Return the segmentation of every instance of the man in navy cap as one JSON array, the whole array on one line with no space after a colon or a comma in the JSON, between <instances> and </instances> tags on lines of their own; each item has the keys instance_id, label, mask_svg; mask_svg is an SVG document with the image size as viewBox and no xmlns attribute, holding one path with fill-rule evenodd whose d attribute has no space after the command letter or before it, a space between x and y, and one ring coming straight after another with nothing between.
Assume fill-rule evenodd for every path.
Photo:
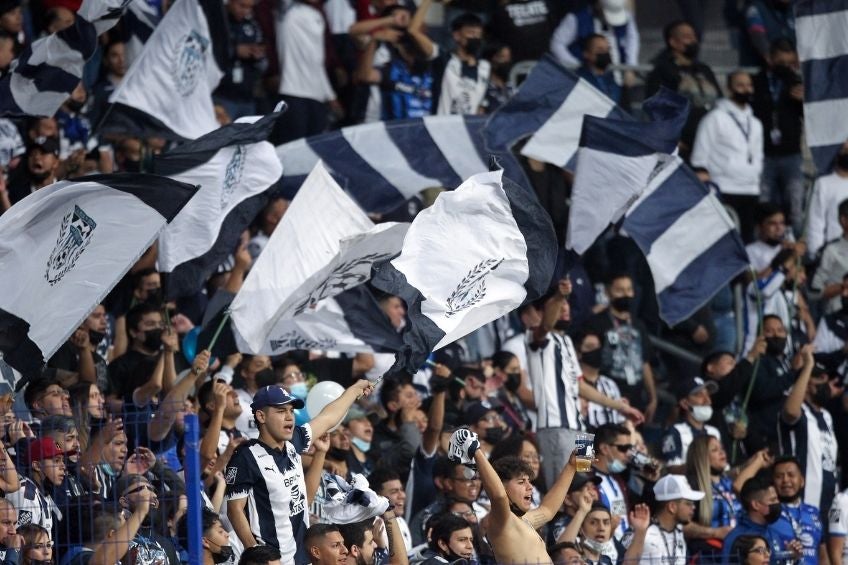
<instances>
[{"instance_id":1,"label":"man in navy cap","mask_svg":"<svg viewBox=\"0 0 848 565\"><path fill-rule=\"evenodd\" d=\"M288 394L280 385L267 386L258 390L251 405L260 436L240 446L233 455L226 472L227 514L237 535L246 549L261 544L277 547L281 552L283 564L308 562L303 542L309 524L306 487L300 454L308 450L314 437L321 437L331 428L341 422L347 411L359 397L370 394L373 387L367 380L360 380L349 388L337 399L328 405L308 423L300 427L295 424L294 409L304 408L304 401Z\"/></svg>"},{"instance_id":2,"label":"man in navy cap","mask_svg":"<svg viewBox=\"0 0 848 565\"><path fill-rule=\"evenodd\" d=\"M59 156L59 140L53 137L39 136L32 141L27 152L27 167L19 166L13 175L10 175L8 188L10 203L13 205L28 195L57 181L56 174L60 161Z\"/></svg>"}]
</instances>

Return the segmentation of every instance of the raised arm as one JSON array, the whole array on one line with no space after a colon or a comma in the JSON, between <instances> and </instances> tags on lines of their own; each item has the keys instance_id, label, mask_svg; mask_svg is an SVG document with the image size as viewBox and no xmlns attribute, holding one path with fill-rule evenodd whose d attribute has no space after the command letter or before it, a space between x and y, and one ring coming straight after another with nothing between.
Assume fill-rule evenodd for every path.
<instances>
[{"instance_id":1,"label":"raised arm","mask_svg":"<svg viewBox=\"0 0 848 565\"><path fill-rule=\"evenodd\" d=\"M525 521L531 524L534 529L538 529L550 521L556 514L562 506L576 471L576 459L575 452L572 452L568 462L561 472L556 481L543 499L539 507L526 513L524 517Z\"/></svg>"},{"instance_id":2,"label":"raised arm","mask_svg":"<svg viewBox=\"0 0 848 565\"><path fill-rule=\"evenodd\" d=\"M477 466L483 488L489 496L491 504L490 512L488 516L488 530L492 530L499 531L505 524L511 512L510 507L510 502L506 490L500 478L482 450L477 449L474 455L474 460Z\"/></svg>"},{"instance_id":3,"label":"raised arm","mask_svg":"<svg viewBox=\"0 0 848 565\"><path fill-rule=\"evenodd\" d=\"M431 383L431 387L433 391L432 399L428 413L428 425L422 436L421 449L425 454L429 455L434 453L438 447L440 434L444 423L446 393L449 381L452 377L450 369L444 365L438 363L434 369L434 375Z\"/></svg>"},{"instance_id":4,"label":"raised arm","mask_svg":"<svg viewBox=\"0 0 848 565\"><path fill-rule=\"evenodd\" d=\"M326 406L309 424L312 431L312 437L318 437L322 436L339 423L345 416L347 412L356 400L362 396L366 396L372 392L373 387L369 381L363 379L358 381L347 389L340 397Z\"/></svg>"},{"instance_id":5,"label":"raised arm","mask_svg":"<svg viewBox=\"0 0 848 565\"><path fill-rule=\"evenodd\" d=\"M814 366L813 347L810 343L801 347L801 353L803 360L803 365L799 377L793 385L785 402L781 416L786 423L792 424L798 421L802 414L802 407L806 393L807 388Z\"/></svg>"}]
</instances>

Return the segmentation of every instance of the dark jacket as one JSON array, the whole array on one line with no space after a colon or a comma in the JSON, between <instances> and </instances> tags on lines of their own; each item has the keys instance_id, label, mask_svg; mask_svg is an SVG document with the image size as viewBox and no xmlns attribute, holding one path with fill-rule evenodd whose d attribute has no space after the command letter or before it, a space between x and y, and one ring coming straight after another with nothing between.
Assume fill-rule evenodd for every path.
<instances>
[{"instance_id":1,"label":"dark jacket","mask_svg":"<svg viewBox=\"0 0 848 565\"><path fill-rule=\"evenodd\" d=\"M789 96L789 90L794 86L801 83L800 77L788 75L781 78L768 69L761 72L754 77L754 98L752 102L752 108L755 115L762 123L764 136L764 152L767 157L795 155L801 152L801 138L803 127L803 102ZM776 138L771 137L773 131L780 131Z\"/></svg>"}]
</instances>

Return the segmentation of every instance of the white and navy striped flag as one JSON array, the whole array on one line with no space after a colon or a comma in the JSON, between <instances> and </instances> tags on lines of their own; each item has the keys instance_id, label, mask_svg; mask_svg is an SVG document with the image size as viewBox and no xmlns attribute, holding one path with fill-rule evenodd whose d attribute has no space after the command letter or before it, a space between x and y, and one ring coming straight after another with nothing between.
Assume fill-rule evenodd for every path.
<instances>
[{"instance_id":1,"label":"white and navy striped flag","mask_svg":"<svg viewBox=\"0 0 848 565\"><path fill-rule=\"evenodd\" d=\"M373 263L392 257L399 252L409 224L399 223L374 224L349 196L338 186L320 162L315 167L291 203L288 210L255 263L231 306L231 314L237 339L243 352L258 353L266 344L279 320L292 318L303 313L323 300L368 281Z\"/></svg>"},{"instance_id":2,"label":"white and navy striped flag","mask_svg":"<svg viewBox=\"0 0 848 565\"><path fill-rule=\"evenodd\" d=\"M145 0L130 0L120 28L124 30L125 53L125 64L129 67L140 55L145 45L162 19L154 7Z\"/></svg>"},{"instance_id":3,"label":"white and navy striped flag","mask_svg":"<svg viewBox=\"0 0 848 565\"><path fill-rule=\"evenodd\" d=\"M676 150L680 134L687 118L689 105L687 99L663 87L658 94L645 102L643 108L654 121L644 122L587 116L583 121L572 190L572 204L570 209L566 246L582 255L609 225L618 222L630 206L646 187L651 176Z\"/></svg>"},{"instance_id":4,"label":"white and navy striped flag","mask_svg":"<svg viewBox=\"0 0 848 565\"><path fill-rule=\"evenodd\" d=\"M531 136L521 150L522 155L540 161L573 170L573 160L578 148L582 123L585 116L607 117L632 121L633 119L609 98L586 81L562 66L550 55L545 55L534 67L515 95L489 118L484 129L486 148L492 151L506 151L523 138Z\"/></svg>"},{"instance_id":5,"label":"white and navy striped flag","mask_svg":"<svg viewBox=\"0 0 848 565\"><path fill-rule=\"evenodd\" d=\"M536 299L547 291L553 277L557 254L557 243L550 217L529 189L518 185L503 177L503 170L498 170L472 176L454 191L441 193L432 206L422 211L414 220L403 242L403 249L398 257L375 266L371 285L384 292L398 296L406 302L408 323L403 332L404 346L389 374L404 371L414 374L432 351L448 344L515 309L524 302Z\"/></svg>"},{"instance_id":6,"label":"white and navy striped flag","mask_svg":"<svg viewBox=\"0 0 848 565\"><path fill-rule=\"evenodd\" d=\"M53 116L81 81L85 62L92 57L97 47L98 36L113 27L121 16L127 0L84 0L71 27L37 40L25 49L13 64L11 71L0 80L0 115L28 116Z\"/></svg>"},{"instance_id":7,"label":"white and navy striped flag","mask_svg":"<svg viewBox=\"0 0 848 565\"><path fill-rule=\"evenodd\" d=\"M640 197L629 209L622 224L622 231L634 240L645 255L653 277L661 317L670 327L688 318L712 298L719 289L748 267L748 258L735 225L714 193L707 188L680 158L675 156L656 174Z\"/></svg>"},{"instance_id":8,"label":"white and navy striped flag","mask_svg":"<svg viewBox=\"0 0 848 565\"><path fill-rule=\"evenodd\" d=\"M804 119L807 142L819 174L825 174L831 170L840 147L848 138L848 122L845 118L848 113L848 0L797 0L794 5L796 19L795 23L799 57L801 61L804 80Z\"/></svg>"},{"instance_id":9,"label":"white and navy striped flag","mask_svg":"<svg viewBox=\"0 0 848 565\"><path fill-rule=\"evenodd\" d=\"M486 119L478 116L460 116L456 115L373 123L353 126L329 133L291 142L278 147L278 153L284 167L283 187L287 196L292 197L318 161L322 161L339 184L369 213L389 213L424 189L436 187L454 188L471 176L488 170L488 154L484 148L481 131ZM497 154L510 177L524 181L524 174L516 159L509 153Z\"/></svg>"},{"instance_id":10,"label":"white and navy striped flag","mask_svg":"<svg viewBox=\"0 0 848 565\"><path fill-rule=\"evenodd\" d=\"M164 229L159 238L158 268L169 274L166 287L169 298L195 293L203 283L234 251L242 233L267 202L267 191L277 186L283 172L273 145L267 139L281 113L277 112L250 123L238 121L178 147L154 158L152 172L183 182L200 185L200 189L177 218Z\"/></svg>"},{"instance_id":11,"label":"white and navy striped flag","mask_svg":"<svg viewBox=\"0 0 848 565\"><path fill-rule=\"evenodd\" d=\"M229 37L222 3L215 0L177 0L157 27L109 100L110 104L99 127L101 132L143 137L158 136L174 140L195 139L218 128L219 124L215 118L212 94L224 75L229 59Z\"/></svg>"},{"instance_id":12,"label":"white and navy striped flag","mask_svg":"<svg viewBox=\"0 0 848 565\"><path fill-rule=\"evenodd\" d=\"M153 242L166 224L172 220L195 193L196 187L154 175L132 174L91 175L76 181L62 181L39 190L23 199L0 217L0 293L0 347L7 362L27 376L37 375L45 360L51 357Z\"/></svg>"}]
</instances>

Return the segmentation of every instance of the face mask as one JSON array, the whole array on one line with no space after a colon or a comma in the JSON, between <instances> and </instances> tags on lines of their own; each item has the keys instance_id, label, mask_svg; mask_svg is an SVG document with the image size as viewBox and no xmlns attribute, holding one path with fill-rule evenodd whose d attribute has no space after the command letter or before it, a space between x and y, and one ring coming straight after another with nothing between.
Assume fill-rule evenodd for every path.
<instances>
[{"instance_id":1,"label":"face mask","mask_svg":"<svg viewBox=\"0 0 848 565\"><path fill-rule=\"evenodd\" d=\"M816 405L821 406L825 404L830 400L831 394L830 385L827 383L822 383L817 385L814 391L812 398Z\"/></svg>"},{"instance_id":2,"label":"face mask","mask_svg":"<svg viewBox=\"0 0 848 565\"><path fill-rule=\"evenodd\" d=\"M126 172L141 172L141 160L135 160L125 159L123 165L123 170Z\"/></svg>"},{"instance_id":3,"label":"face mask","mask_svg":"<svg viewBox=\"0 0 848 565\"><path fill-rule=\"evenodd\" d=\"M555 322L554 327L555 330L564 332L568 330L570 326L570 321L566 320L559 320Z\"/></svg>"},{"instance_id":4,"label":"face mask","mask_svg":"<svg viewBox=\"0 0 848 565\"><path fill-rule=\"evenodd\" d=\"M612 62L611 55L608 53L601 53L596 56L594 62L594 66L601 70L606 70Z\"/></svg>"},{"instance_id":5,"label":"face mask","mask_svg":"<svg viewBox=\"0 0 848 565\"><path fill-rule=\"evenodd\" d=\"M470 38L465 41L464 51L468 54L476 57L478 56L482 46L482 40L478 38Z\"/></svg>"},{"instance_id":6,"label":"face mask","mask_svg":"<svg viewBox=\"0 0 848 565\"><path fill-rule=\"evenodd\" d=\"M632 305L632 297L628 296L622 296L611 299L610 304L615 310L622 312L629 312Z\"/></svg>"},{"instance_id":7,"label":"face mask","mask_svg":"<svg viewBox=\"0 0 848 565\"><path fill-rule=\"evenodd\" d=\"M731 97L734 101L740 104L750 104L752 99L752 94L748 93L732 92Z\"/></svg>"},{"instance_id":8,"label":"face mask","mask_svg":"<svg viewBox=\"0 0 848 565\"><path fill-rule=\"evenodd\" d=\"M291 395L295 397L300 399L305 400L308 393L308 387L307 383L303 382L299 382L290 386L290 391Z\"/></svg>"},{"instance_id":9,"label":"face mask","mask_svg":"<svg viewBox=\"0 0 848 565\"><path fill-rule=\"evenodd\" d=\"M599 369L602 363L602 351L600 348L595 350L587 352L582 352L581 355L580 362L587 366L595 369Z\"/></svg>"},{"instance_id":10,"label":"face mask","mask_svg":"<svg viewBox=\"0 0 848 565\"><path fill-rule=\"evenodd\" d=\"M510 392L515 393L518 389L520 385L520 373L507 373L506 376L505 388Z\"/></svg>"},{"instance_id":11,"label":"face mask","mask_svg":"<svg viewBox=\"0 0 848 565\"><path fill-rule=\"evenodd\" d=\"M609 550L612 543L610 539L606 542L600 542L596 540L589 538L583 538L581 544L588 549L594 553L603 554Z\"/></svg>"},{"instance_id":12,"label":"face mask","mask_svg":"<svg viewBox=\"0 0 848 565\"><path fill-rule=\"evenodd\" d=\"M97 346L104 339L106 334L103 332L98 332L93 330L89 330L88 335L89 333L89 340L92 345Z\"/></svg>"},{"instance_id":13,"label":"face mask","mask_svg":"<svg viewBox=\"0 0 848 565\"><path fill-rule=\"evenodd\" d=\"M776 65L772 71L777 78L783 81L788 82L793 82L797 79L797 75L794 70L790 67L785 65Z\"/></svg>"},{"instance_id":14,"label":"face mask","mask_svg":"<svg viewBox=\"0 0 848 565\"><path fill-rule=\"evenodd\" d=\"M228 545L223 545L218 548L221 550L217 553L212 553L214 563L218 564L223 563L234 560L234 551L232 547Z\"/></svg>"},{"instance_id":15,"label":"face mask","mask_svg":"<svg viewBox=\"0 0 848 565\"><path fill-rule=\"evenodd\" d=\"M161 345L161 337L164 330L158 329L153 330L149 330L144 332L144 339L143 344L146 349L153 350L158 350Z\"/></svg>"},{"instance_id":16,"label":"face mask","mask_svg":"<svg viewBox=\"0 0 848 565\"><path fill-rule=\"evenodd\" d=\"M836 159L836 164L839 168L844 170L848 170L848 154L839 154Z\"/></svg>"},{"instance_id":17,"label":"face mask","mask_svg":"<svg viewBox=\"0 0 848 565\"><path fill-rule=\"evenodd\" d=\"M30 171L30 175L31 179L37 182L41 182L47 179L51 175L51 171L47 170L42 172L34 172Z\"/></svg>"},{"instance_id":18,"label":"face mask","mask_svg":"<svg viewBox=\"0 0 848 565\"><path fill-rule=\"evenodd\" d=\"M491 70L492 74L497 76L506 81L509 77L510 72L512 67L512 64L508 62L504 63L492 64Z\"/></svg>"},{"instance_id":19,"label":"face mask","mask_svg":"<svg viewBox=\"0 0 848 565\"><path fill-rule=\"evenodd\" d=\"M627 465L623 462L617 459L613 459L613 460L609 462L608 467L609 472L613 474L617 474L622 472L626 470Z\"/></svg>"},{"instance_id":20,"label":"face mask","mask_svg":"<svg viewBox=\"0 0 848 565\"><path fill-rule=\"evenodd\" d=\"M848 312L848 297L842 295L841 299L841 303L842 309L844 312Z\"/></svg>"},{"instance_id":21,"label":"face mask","mask_svg":"<svg viewBox=\"0 0 848 565\"><path fill-rule=\"evenodd\" d=\"M787 341L787 337L767 337L766 340L766 353L771 356L777 356L782 355L786 347Z\"/></svg>"},{"instance_id":22,"label":"face mask","mask_svg":"<svg viewBox=\"0 0 848 565\"><path fill-rule=\"evenodd\" d=\"M163 293L161 287L157 287L148 290L147 293L146 303L151 304L155 306L161 306L163 302Z\"/></svg>"},{"instance_id":23,"label":"face mask","mask_svg":"<svg viewBox=\"0 0 848 565\"><path fill-rule=\"evenodd\" d=\"M100 466L101 470L108 476L115 477L117 474L109 463L101 463Z\"/></svg>"},{"instance_id":24,"label":"face mask","mask_svg":"<svg viewBox=\"0 0 848 565\"><path fill-rule=\"evenodd\" d=\"M711 406L691 406L691 413L694 419L698 422L703 423L708 421L712 418L713 410Z\"/></svg>"},{"instance_id":25,"label":"face mask","mask_svg":"<svg viewBox=\"0 0 848 565\"><path fill-rule=\"evenodd\" d=\"M687 58L693 61L697 60L699 52L700 47L698 42L694 42L689 44L684 48L683 55Z\"/></svg>"},{"instance_id":26,"label":"face mask","mask_svg":"<svg viewBox=\"0 0 848 565\"><path fill-rule=\"evenodd\" d=\"M766 243L766 244L773 247L781 244L783 240L782 238L770 238L762 240Z\"/></svg>"},{"instance_id":27,"label":"face mask","mask_svg":"<svg viewBox=\"0 0 848 565\"><path fill-rule=\"evenodd\" d=\"M83 107L85 103L83 100L82 102L75 100L67 100L66 105L71 112L78 113Z\"/></svg>"},{"instance_id":28,"label":"face mask","mask_svg":"<svg viewBox=\"0 0 848 565\"><path fill-rule=\"evenodd\" d=\"M342 448L331 447L327 453L327 456L336 461L344 461L347 459L348 451L341 449Z\"/></svg>"},{"instance_id":29,"label":"face mask","mask_svg":"<svg viewBox=\"0 0 848 565\"><path fill-rule=\"evenodd\" d=\"M496 444L502 440L504 436L504 430L499 427L492 427L494 428L489 428L484 432L483 438L487 443L492 444Z\"/></svg>"},{"instance_id":30,"label":"face mask","mask_svg":"<svg viewBox=\"0 0 848 565\"><path fill-rule=\"evenodd\" d=\"M30 559L29 561L31 565L51 565L53 564L52 560L42 560Z\"/></svg>"},{"instance_id":31,"label":"face mask","mask_svg":"<svg viewBox=\"0 0 848 565\"><path fill-rule=\"evenodd\" d=\"M266 368L261 370L254 375L254 378L257 386L261 388L265 386L270 386L276 384L277 378L275 373L272 368Z\"/></svg>"},{"instance_id":32,"label":"face mask","mask_svg":"<svg viewBox=\"0 0 848 565\"><path fill-rule=\"evenodd\" d=\"M351 439L351 442L356 448L365 453L369 451L371 446L371 442L368 442L360 438L355 437Z\"/></svg>"},{"instance_id":33,"label":"face mask","mask_svg":"<svg viewBox=\"0 0 848 565\"><path fill-rule=\"evenodd\" d=\"M766 523L772 524L776 522L781 516L781 505L778 501L778 503L770 504L768 512L764 519L768 522Z\"/></svg>"}]
</instances>

